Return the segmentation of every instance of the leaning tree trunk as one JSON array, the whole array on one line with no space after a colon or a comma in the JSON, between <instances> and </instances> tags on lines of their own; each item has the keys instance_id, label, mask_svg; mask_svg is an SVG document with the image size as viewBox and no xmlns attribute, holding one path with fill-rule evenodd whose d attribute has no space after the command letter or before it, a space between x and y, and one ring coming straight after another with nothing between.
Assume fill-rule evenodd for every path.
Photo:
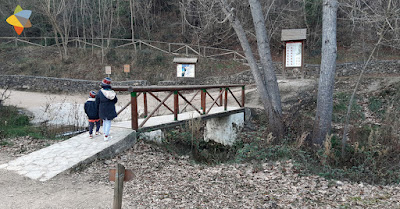
<instances>
[{"instance_id":1,"label":"leaning tree trunk","mask_svg":"<svg viewBox=\"0 0 400 209\"><path fill-rule=\"evenodd\" d=\"M264 80L259 70L255 59L248 41L244 30L240 22L236 16L232 13L233 9L229 7L229 6L226 0L221 0L222 5L222 9L225 14L230 22L237 35L249 64L259 92L263 103L264 108L268 115L269 121L269 126L274 136L279 138L283 135L281 123L277 123L278 119L277 118L277 114L273 111L272 99L270 98L268 90L264 84Z\"/></svg>"},{"instance_id":2,"label":"leaning tree trunk","mask_svg":"<svg viewBox=\"0 0 400 209\"><path fill-rule=\"evenodd\" d=\"M263 13L262 12L262 8L259 0L249 0L250 7L255 28L257 41L258 50L262 67L264 72L264 78L267 90L268 88L269 97L271 100L273 110L275 127L279 129L280 134L283 135L282 111L280 94L276 76L275 71L275 67L273 64L270 49L269 40L266 29L266 26Z\"/></svg>"},{"instance_id":3,"label":"leaning tree trunk","mask_svg":"<svg viewBox=\"0 0 400 209\"><path fill-rule=\"evenodd\" d=\"M332 118L333 98L333 91L336 67L337 48L336 37L337 10L338 6L337 0L323 0L323 16L322 39L322 46L321 65L319 83L318 89L317 106L316 114L313 131L313 144L322 145L324 142L326 135L330 134Z\"/></svg>"}]
</instances>

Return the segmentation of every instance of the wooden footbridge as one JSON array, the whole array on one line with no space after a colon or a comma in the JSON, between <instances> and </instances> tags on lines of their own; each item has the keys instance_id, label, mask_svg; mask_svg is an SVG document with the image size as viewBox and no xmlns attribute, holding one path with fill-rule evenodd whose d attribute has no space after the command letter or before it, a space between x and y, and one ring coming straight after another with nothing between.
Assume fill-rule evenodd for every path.
<instances>
[{"instance_id":1,"label":"wooden footbridge","mask_svg":"<svg viewBox=\"0 0 400 209\"><path fill-rule=\"evenodd\" d=\"M131 101L121 109L118 113L119 114L129 106L131 106L131 118L130 125L133 130L143 130L173 126L178 123L194 117L200 117L204 119L212 117L218 117L244 111L245 101L245 86L240 84L235 84L231 85L204 85L182 86L153 86L131 87L113 87L113 90L129 92L131 96ZM149 113L148 106L148 94L160 103ZM170 115L158 116L151 121L154 114L163 106L172 114ZM138 97L143 96L143 107L144 111L143 118L139 118L138 109ZM228 107L228 98L230 98L236 102L237 106L235 107ZM232 90L232 88L241 88L241 95L235 95ZM173 94L173 105L171 108L166 102ZM162 98L154 94L157 92L165 92L166 96ZM192 101L198 96L200 92L200 104L196 104ZM189 100L184 94L188 92L194 93ZM213 97L210 91L217 91L218 95ZM207 104L207 98L211 99L211 103ZM189 113L188 108L189 106L193 111ZM124 123L125 128L128 123ZM191 118L187 116L191 114ZM180 102L182 106L180 108Z\"/></svg>"}]
</instances>

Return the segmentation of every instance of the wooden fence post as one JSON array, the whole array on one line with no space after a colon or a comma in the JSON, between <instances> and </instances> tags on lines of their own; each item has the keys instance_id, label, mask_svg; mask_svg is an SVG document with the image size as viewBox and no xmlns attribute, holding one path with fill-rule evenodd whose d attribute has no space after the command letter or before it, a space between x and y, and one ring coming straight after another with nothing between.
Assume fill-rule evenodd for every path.
<instances>
[{"instance_id":1,"label":"wooden fence post","mask_svg":"<svg viewBox=\"0 0 400 209\"><path fill-rule=\"evenodd\" d=\"M245 86L242 86L242 105L240 106L244 107L245 105Z\"/></svg>"},{"instance_id":2,"label":"wooden fence post","mask_svg":"<svg viewBox=\"0 0 400 209\"><path fill-rule=\"evenodd\" d=\"M179 104L178 97L179 99L178 91L174 91L174 120L177 121L178 119L179 108Z\"/></svg>"},{"instance_id":3,"label":"wooden fence post","mask_svg":"<svg viewBox=\"0 0 400 209\"><path fill-rule=\"evenodd\" d=\"M148 115L148 111L147 100L147 93L145 92L143 92L144 107L144 117L145 119Z\"/></svg>"},{"instance_id":4,"label":"wooden fence post","mask_svg":"<svg viewBox=\"0 0 400 209\"><path fill-rule=\"evenodd\" d=\"M114 192L113 209L121 209L122 207L122 202L123 188L123 184L125 176L125 168L123 165L119 164L117 166L117 170L115 174L115 181Z\"/></svg>"},{"instance_id":5,"label":"wooden fence post","mask_svg":"<svg viewBox=\"0 0 400 209\"><path fill-rule=\"evenodd\" d=\"M202 113L205 114L206 112L206 89L202 89L201 92L201 103Z\"/></svg>"},{"instance_id":6,"label":"wooden fence post","mask_svg":"<svg viewBox=\"0 0 400 209\"><path fill-rule=\"evenodd\" d=\"M228 92L229 88L225 88L225 95L224 108L225 112L227 110L228 98Z\"/></svg>"}]
</instances>

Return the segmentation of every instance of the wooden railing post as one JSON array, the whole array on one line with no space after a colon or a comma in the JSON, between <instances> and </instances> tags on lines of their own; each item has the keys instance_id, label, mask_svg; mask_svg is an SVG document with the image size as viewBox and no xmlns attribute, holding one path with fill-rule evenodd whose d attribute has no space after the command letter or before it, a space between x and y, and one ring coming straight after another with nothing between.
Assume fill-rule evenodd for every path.
<instances>
[{"instance_id":1,"label":"wooden railing post","mask_svg":"<svg viewBox=\"0 0 400 209\"><path fill-rule=\"evenodd\" d=\"M223 104L223 99L222 94L219 99L219 106L222 106ZM220 87L220 94L223 90L222 87L221 89Z\"/></svg>"},{"instance_id":2,"label":"wooden railing post","mask_svg":"<svg viewBox=\"0 0 400 209\"><path fill-rule=\"evenodd\" d=\"M241 107L244 107L245 105L245 86L242 86L242 103Z\"/></svg>"},{"instance_id":3,"label":"wooden railing post","mask_svg":"<svg viewBox=\"0 0 400 209\"><path fill-rule=\"evenodd\" d=\"M201 103L202 113L205 114L206 112L206 89L202 89L201 92Z\"/></svg>"},{"instance_id":4,"label":"wooden railing post","mask_svg":"<svg viewBox=\"0 0 400 209\"><path fill-rule=\"evenodd\" d=\"M123 188L123 184L125 176L125 167L122 165L118 163L116 172L115 177L114 196L113 205L113 209L121 209L122 207L122 202Z\"/></svg>"},{"instance_id":5,"label":"wooden railing post","mask_svg":"<svg viewBox=\"0 0 400 209\"><path fill-rule=\"evenodd\" d=\"M225 88L225 95L224 108L225 112L227 110L228 96L228 92L229 88Z\"/></svg>"},{"instance_id":6,"label":"wooden railing post","mask_svg":"<svg viewBox=\"0 0 400 209\"><path fill-rule=\"evenodd\" d=\"M148 108L147 103L147 93L145 92L143 92L144 107L144 118L146 118L148 114L148 109L147 106Z\"/></svg>"},{"instance_id":7,"label":"wooden railing post","mask_svg":"<svg viewBox=\"0 0 400 209\"><path fill-rule=\"evenodd\" d=\"M178 92L179 91L174 91L174 120L176 121L178 120L179 106L178 95L179 97Z\"/></svg>"},{"instance_id":8,"label":"wooden railing post","mask_svg":"<svg viewBox=\"0 0 400 209\"><path fill-rule=\"evenodd\" d=\"M131 126L133 130L138 130L138 120L137 103L137 92L131 92Z\"/></svg>"}]
</instances>

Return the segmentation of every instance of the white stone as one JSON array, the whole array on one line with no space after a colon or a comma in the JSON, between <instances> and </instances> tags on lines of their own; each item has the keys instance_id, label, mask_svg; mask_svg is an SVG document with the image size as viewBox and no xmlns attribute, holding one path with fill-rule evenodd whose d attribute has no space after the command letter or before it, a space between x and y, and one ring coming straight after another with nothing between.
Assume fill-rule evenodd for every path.
<instances>
[{"instance_id":1,"label":"white stone","mask_svg":"<svg viewBox=\"0 0 400 209\"><path fill-rule=\"evenodd\" d=\"M162 143L162 141L164 138L164 133L160 130L155 130L157 131L145 132L140 134L139 139L151 141L153 141L157 143Z\"/></svg>"},{"instance_id":2,"label":"white stone","mask_svg":"<svg viewBox=\"0 0 400 209\"><path fill-rule=\"evenodd\" d=\"M204 139L207 143L210 140L220 143L224 145L229 145L229 146L233 145L236 139L236 137L239 131L243 128L244 124L244 113L237 113L228 116L216 118L214 118L207 120L204 135Z\"/></svg>"}]
</instances>

